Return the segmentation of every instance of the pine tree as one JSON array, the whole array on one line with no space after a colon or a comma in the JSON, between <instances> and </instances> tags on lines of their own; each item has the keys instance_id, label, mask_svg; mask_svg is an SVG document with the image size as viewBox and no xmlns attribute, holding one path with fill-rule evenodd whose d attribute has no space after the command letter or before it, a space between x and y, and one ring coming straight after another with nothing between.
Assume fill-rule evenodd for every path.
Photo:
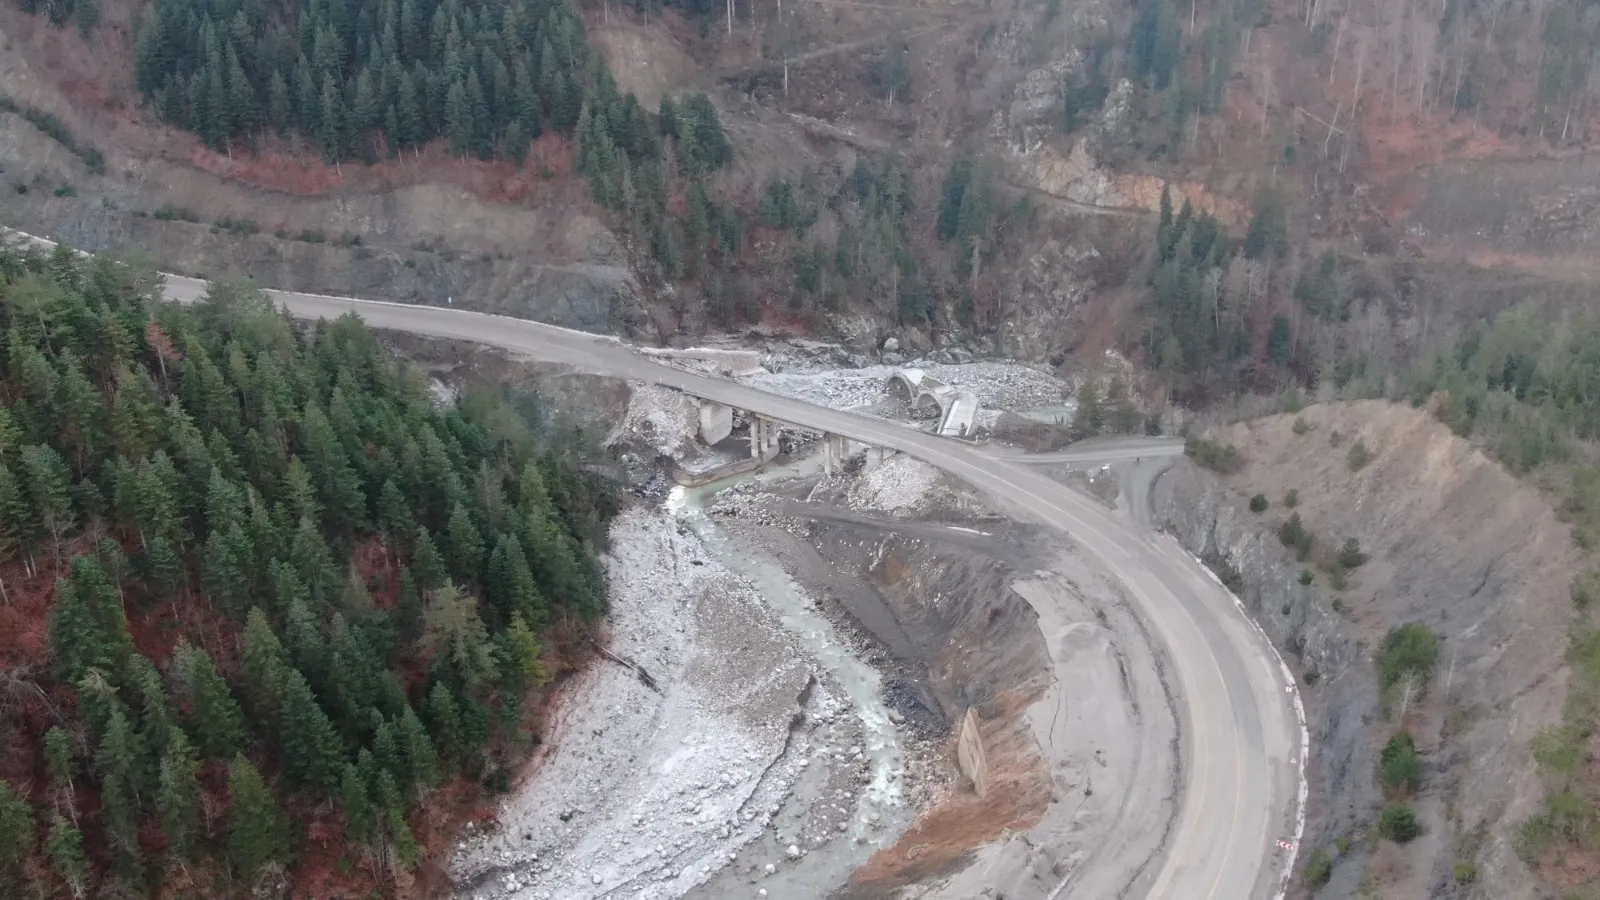
<instances>
[{"instance_id":1,"label":"pine tree","mask_svg":"<svg viewBox=\"0 0 1600 900\"><path fill-rule=\"evenodd\" d=\"M506 633L511 662L519 676L531 679L542 686L548 679L542 663L543 650L538 636L520 614L514 614Z\"/></svg>"},{"instance_id":2,"label":"pine tree","mask_svg":"<svg viewBox=\"0 0 1600 900\"><path fill-rule=\"evenodd\" d=\"M209 759L227 759L244 748L247 736L242 712L229 687L206 652L181 640L174 650L174 671L185 686L193 711L189 719L190 726L196 736L200 751Z\"/></svg>"},{"instance_id":3,"label":"pine tree","mask_svg":"<svg viewBox=\"0 0 1600 900\"><path fill-rule=\"evenodd\" d=\"M413 576L417 589L423 593L428 593L443 586L448 576L436 546L426 528L420 528L418 534L409 571Z\"/></svg>"},{"instance_id":4,"label":"pine tree","mask_svg":"<svg viewBox=\"0 0 1600 900\"><path fill-rule=\"evenodd\" d=\"M230 767L228 780L229 830L227 846L229 859L237 871L247 878L251 877L268 861L285 861L291 849L288 820L255 768L242 755L235 757Z\"/></svg>"},{"instance_id":5,"label":"pine tree","mask_svg":"<svg viewBox=\"0 0 1600 900\"><path fill-rule=\"evenodd\" d=\"M458 763L463 759L464 742L459 710L452 692L442 681L436 681L428 697L428 714L432 733L435 737L439 754L445 760Z\"/></svg>"},{"instance_id":6,"label":"pine tree","mask_svg":"<svg viewBox=\"0 0 1600 900\"><path fill-rule=\"evenodd\" d=\"M173 728L169 734L160 764L155 802L169 850L180 860L188 860L193 852L199 824L199 811L202 789L198 779L199 765L194 749L181 729Z\"/></svg>"},{"instance_id":7,"label":"pine tree","mask_svg":"<svg viewBox=\"0 0 1600 900\"><path fill-rule=\"evenodd\" d=\"M398 133L391 138L395 145L402 148L414 146L422 141L425 130L425 126L421 101L415 82L410 72L403 72L399 82L395 107Z\"/></svg>"},{"instance_id":8,"label":"pine tree","mask_svg":"<svg viewBox=\"0 0 1600 900\"><path fill-rule=\"evenodd\" d=\"M24 526L27 513L21 494L11 473L0 457L0 562L7 561L22 550L25 533ZM10 604L10 599L3 576L0 576L0 603Z\"/></svg>"},{"instance_id":9,"label":"pine tree","mask_svg":"<svg viewBox=\"0 0 1600 900\"><path fill-rule=\"evenodd\" d=\"M285 676L279 734L283 750L285 775L298 784L332 790L337 786L341 770L342 746L338 733L316 700L305 678L297 669L289 668Z\"/></svg>"},{"instance_id":10,"label":"pine tree","mask_svg":"<svg viewBox=\"0 0 1600 900\"><path fill-rule=\"evenodd\" d=\"M345 816L347 840L363 844L372 837L376 824L374 812L365 781L356 766L347 762L342 769L340 794Z\"/></svg>"},{"instance_id":11,"label":"pine tree","mask_svg":"<svg viewBox=\"0 0 1600 900\"><path fill-rule=\"evenodd\" d=\"M101 781L101 819L105 832L119 855L128 856L135 854L138 848L139 794L144 747L125 713L118 709L113 711L95 757L95 762Z\"/></svg>"},{"instance_id":12,"label":"pine tree","mask_svg":"<svg viewBox=\"0 0 1600 900\"><path fill-rule=\"evenodd\" d=\"M52 540L55 558L59 564L61 558L61 538L76 525L71 501L70 478L65 460L51 447L44 445L33 445L20 448L20 481L27 496L31 512Z\"/></svg>"},{"instance_id":13,"label":"pine tree","mask_svg":"<svg viewBox=\"0 0 1600 900\"><path fill-rule=\"evenodd\" d=\"M284 631L284 642L294 666L319 684L324 683L328 660L328 649L320 618L311 611L303 596L293 598L287 607ZM294 580L293 572L287 572L287 579Z\"/></svg>"},{"instance_id":14,"label":"pine tree","mask_svg":"<svg viewBox=\"0 0 1600 900\"><path fill-rule=\"evenodd\" d=\"M181 558L176 548L170 540L165 537L156 537L150 541L144 556L144 569L148 584L157 597L169 594L183 583L183 567Z\"/></svg>"},{"instance_id":15,"label":"pine tree","mask_svg":"<svg viewBox=\"0 0 1600 900\"><path fill-rule=\"evenodd\" d=\"M268 113L269 123L281 135L297 125L288 86L281 72L275 70L271 76L268 89Z\"/></svg>"},{"instance_id":16,"label":"pine tree","mask_svg":"<svg viewBox=\"0 0 1600 900\"><path fill-rule=\"evenodd\" d=\"M250 609L243 637L241 654L243 678L247 693L258 719L264 719L279 709L290 664L288 655L262 611L258 607Z\"/></svg>"},{"instance_id":17,"label":"pine tree","mask_svg":"<svg viewBox=\"0 0 1600 900\"><path fill-rule=\"evenodd\" d=\"M392 773L397 780L404 781L409 779L409 771L396 724L384 718L374 709L370 714L374 722L371 752L375 766L383 771Z\"/></svg>"},{"instance_id":18,"label":"pine tree","mask_svg":"<svg viewBox=\"0 0 1600 900\"><path fill-rule=\"evenodd\" d=\"M233 133L247 132L255 127L258 122L258 113L255 92L234 51L230 46L227 62L227 90L229 122Z\"/></svg>"},{"instance_id":19,"label":"pine tree","mask_svg":"<svg viewBox=\"0 0 1600 900\"><path fill-rule=\"evenodd\" d=\"M416 533L416 524L409 506L395 481L391 478L386 479L379 493L378 508L378 519L387 545L394 546L401 540Z\"/></svg>"},{"instance_id":20,"label":"pine tree","mask_svg":"<svg viewBox=\"0 0 1600 900\"><path fill-rule=\"evenodd\" d=\"M14 880L22 865L32 853L37 839L37 835L33 812L26 799L18 794L9 782L0 779L0 886L10 885L14 888L18 887Z\"/></svg>"},{"instance_id":21,"label":"pine tree","mask_svg":"<svg viewBox=\"0 0 1600 900\"><path fill-rule=\"evenodd\" d=\"M67 885L73 897L80 900L88 895L92 874L88 858L83 846L82 835L77 827L57 813L53 816L52 825L47 840L46 850L54 871Z\"/></svg>"},{"instance_id":22,"label":"pine tree","mask_svg":"<svg viewBox=\"0 0 1600 900\"><path fill-rule=\"evenodd\" d=\"M456 503L449 520L447 534L447 545L451 571L455 578L465 583L478 583L481 579L484 554L484 543L464 504Z\"/></svg>"},{"instance_id":23,"label":"pine tree","mask_svg":"<svg viewBox=\"0 0 1600 900\"><path fill-rule=\"evenodd\" d=\"M505 151L519 167L525 162L529 149L530 138L520 119L514 119L509 124L505 132Z\"/></svg>"},{"instance_id":24,"label":"pine tree","mask_svg":"<svg viewBox=\"0 0 1600 900\"><path fill-rule=\"evenodd\" d=\"M105 648L84 600L70 580L61 580L56 583L55 601L51 609L49 623L49 635L54 671L58 678L64 682L73 683L83 676L91 666L106 663Z\"/></svg>"},{"instance_id":25,"label":"pine tree","mask_svg":"<svg viewBox=\"0 0 1600 900\"><path fill-rule=\"evenodd\" d=\"M663 93L659 108L659 131L663 136L674 137L679 136L679 123L677 109L670 96Z\"/></svg>"},{"instance_id":26,"label":"pine tree","mask_svg":"<svg viewBox=\"0 0 1600 900\"><path fill-rule=\"evenodd\" d=\"M62 352L61 376L57 384L54 401L60 417L59 424L64 445L74 451L74 468L79 476L85 474L102 440L103 396L86 375L76 355L69 349Z\"/></svg>"},{"instance_id":27,"label":"pine tree","mask_svg":"<svg viewBox=\"0 0 1600 900\"><path fill-rule=\"evenodd\" d=\"M408 705L400 718L398 736L405 755L407 769L410 773L419 793L424 789L436 785L438 778L438 762L436 750L431 738L413 709Z\"/></svg>"},{"instance_id":28,"label":"pine tree","mask_svg":"<svg viewBox=\"0 0 1600 900\"><path fill-rule=\"evenodd\" d=\"M137 699L140 715L139 739L142 747L146 748L152 755L165 745L170 730L177 726L177 714L168 696L160 673L155 666L147 657L136 652L129 655L127 683L133 694Z\"/></svg>"},{"instance_id":29,"label":"pine tree","mask_svg":"<svg viewBox=\"0 0 1600 900\"><path fill-rule=\"evenodd\" d=\"M397 623L401 641L408 644L415 641L419 634L422 622L422 607L417 585L410 569L402 569L398 579L397 598Z\"/></svg>"},{"instance_id":30,"label":"pine tree","mask_svg":"<svg viewBox=\"0 0 1600 900\"><path fill-rule=\"evenodd\" d=\"M299 455L289 457L287 470L284 477L285 498L289 509L298 519L306 518L315 521L321 516L321 506L317 499L317 491L312 481L311 474Z\"/></svg>"},{"instance_id":31,"label":"pine tree","mask_svg":"<svg viewBox=\"0 0 1600 900\"><path fill-rule=\"evenodd\" d=\"M345 148L348 124L344 101L341 93L334 81L332 74L324 75L320 98L319 139L330 162L335 162L343 156Z\"/></svg>"},{"instance_id":32,"label":"pine tree","mask_svg":"<svg viewBox=\"0 0 1600 900\"><path fill-rule=\"evenodd\" d=\"M453 152L459 156L465 156L472 149L474 126L470 99L468 95L466 84L458 80L450 85L446 101L446 112L447 132L451 140Z\"/></svg>"},{"instance_id":33,"label":"pine tree","mask_svg":"<svg viewBox=\"0 0 1600 900\"><path fill-rule=\"evenodd\" d=\"M46 732L43 743L47 774L54 786L70 796L73 792L77 766L70 735L60 726L53 726Z\"/></svg>"},{"instance_id":34,"label":"pine tree","mask_svg":"<svg viewBox=\"0 0 1600 900\"><path fill-rule=\"evenodd\" d=\"M311 600L317 604L331 601L341 581L338 571L335 567L327 542L310 519L302 517L292 539L289 550L290 560L298 576L308 589Z\"/></svg>"},{"instance_id":35,"label":"pine tree","mask_svg":"<svg viewBox=\"0 0 1600 900\"><path fill-rule=\"evenodd\" d=\"M302 416L301 427L305 451L305 461L320 499L326 508L328 524L346 534L353 532L365 519L366 499L362 492L359 479L351 467L348 455L322 410L314 404L308 404Z\"/></svg>"}]
</instances>

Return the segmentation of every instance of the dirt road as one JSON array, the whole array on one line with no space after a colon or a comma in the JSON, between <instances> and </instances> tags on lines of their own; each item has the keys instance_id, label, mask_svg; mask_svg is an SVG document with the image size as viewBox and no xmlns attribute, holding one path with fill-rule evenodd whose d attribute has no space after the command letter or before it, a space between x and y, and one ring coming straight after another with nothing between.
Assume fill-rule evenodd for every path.
<instances>
[{"instance_id":1,"label":"dirt road","mask_svg":"<svg viewBox=\"0 0 1600 900\"><path fill-rule=\"evenodd\" d=\"M1165 649L1179 684L1184 765L1181 807L1173 827L1161 838L1136 825L1109 828L1102 851L1048 885L1029 875L996 873L996 885L1008 897L1140 897L1150 900L1237 900L1281 896L1293 865L1294 851L1281 849L1278 841L1295 842L1302 822L1304 731L1299 719L1294 680L1260 630L1218 581L1168 537L1141 533L1092 500L1020 464L986 455L964 443L656 364L617 341L519 319L449 309L269 291L296 317L315 318L357 313L375 328L474 342L600 374L660 384L807 428L899 450L967 481L1014 514L1059 529L1095 557L1123 584ZM204 282L175 276L168 279L168 296L190 302L204 292Z\"/></svg>"}]
</instances>

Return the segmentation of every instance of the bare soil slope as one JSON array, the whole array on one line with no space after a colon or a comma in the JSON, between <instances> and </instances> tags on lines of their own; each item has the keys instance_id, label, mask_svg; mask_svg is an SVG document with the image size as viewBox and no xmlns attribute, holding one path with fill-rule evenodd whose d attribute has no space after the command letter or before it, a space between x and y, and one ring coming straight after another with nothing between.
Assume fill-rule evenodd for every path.
<instances>
[{"instance_id":1,"label":"bare soil slope","mask_svg":"<svg viewBox=\"0 0 1600 900\"><path fill-rule=\"evenodd\" d=\"M1427 773L1415 804L1428 832L1408 846L1356 840L1323 896L1350 897L1368 877L1391 899L1460 896L1452 868L1456 860L1474 860L1481 897L1516 898L1539 896L1532 875L1512 851L1516 829L1543 797L1528 745L1539 729L1558 722L1566 692L1565 648L1572 609L1567 588L1581 561L1569 533L1539 489L1520 481L1422 410L1370 401L1317 407L1220 429L1212 438L1236 446L1246 462L1239 472L1221 478L1186 461L1162 479L1155 498L1158 514L1192 550L1218 567L1238 570L1245 598L1274 639L1297 657L1304 676L1313 740L1313 817L1307 840L1332 852L1337 837L1361 838L1375 818L1379 801L1377 751L1395 730L1410 729L1426 757ZM1438 671L1429 693L1401 719L1381 712L1372 653L1388 630L1409 622L1423 622L1441 638ZM1288 492L1297 491L1299 517L1316 537L1316 551L1303 563L1281 542L1276 530L1292 513L1283 504ZM1357 538L1371 561L1351 572L1342 591L1323 570L1350 536ZM1373 458L1357 470L1351 466L1352 447L1359 441ZM1269 499L1269 510L1251 513L1250 498L1259 493ZM1304 570L1312 570L1312 585L1302 584Z\"/></svg>"}]
</instances>

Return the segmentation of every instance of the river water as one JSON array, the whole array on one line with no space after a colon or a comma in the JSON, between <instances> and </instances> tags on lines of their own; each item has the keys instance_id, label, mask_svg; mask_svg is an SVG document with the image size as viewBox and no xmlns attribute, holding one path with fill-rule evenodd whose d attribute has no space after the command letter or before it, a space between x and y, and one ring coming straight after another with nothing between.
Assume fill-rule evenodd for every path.
<instances>
[{"instance_id":1,"label":"river water","mask_svg":"<svg viewBox=\"0 0 1600 900\"><path fill-rule=\"evenodd\" d=\"M778 873L759 882L773 900L823 897L845 882L875 851L895 841L912 819L904 792L905 754L899 732L890 719L883 697L881 674L857 656L832 623L810 604L808 596L775 559L733 542L705 511L705 505L718 492L742 480L768 481L793 476L816 466L802 462L794 466L774 468L764 475L730 479L695 488L674 487L665 503L668 511L695 534L716 560L755 587L785 629L793 634L829 677L823 681L843 693L862 732L861 747L868 764L868 780L859 795L847 829L824 847L812 850L801 863L780 865ZM805 801L806 786L804 778L796 787L797 800Z\"/></svg>"}]
</instances>

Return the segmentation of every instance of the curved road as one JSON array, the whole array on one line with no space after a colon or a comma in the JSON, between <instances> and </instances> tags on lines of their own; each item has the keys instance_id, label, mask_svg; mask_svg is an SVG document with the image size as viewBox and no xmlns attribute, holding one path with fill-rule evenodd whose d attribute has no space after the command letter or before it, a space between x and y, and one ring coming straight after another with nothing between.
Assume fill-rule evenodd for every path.
<instances>
[{"instance_id":1,"label":"curved road","mask_svg":"<svg viewBox=\"0 0 1600 900\"><path fill-rule=\"evenodd\" d=\"M1022 465L953 440L662 365L632 351L618 341L523 320L450 309L268 291L298 318L332 318L355 311L373 327L496 346L521 355L610 376L652 382L796 425L898 450L961 478L1021 516L1061 530L1102 562L1124 587L1163 644L1177 681L1184 757L1179 814L1159 865L1145 867L1133 885L1118 884L1115 872L1101 885L1093 872L1060 873L1063 882L1042 887L1052 897L1071 879L1067 896L1084 898L1141 897L1147 900L1248 900L1279 896L1293 860L1275 841L1296 839L1301 734L1293 704L1293 680L1266 639L1221 585L1168 537L1141 535L1094 501ZM168 296L189 301L204 290L202 281L169 276Z\"/></svg>"},{"instance_id":2,"label":"curved road","mask_svg":"<svg viewBox=\"0 0 1600 900\"><path fill-rule=\"evenodd\" d=\"M1170 538L1142 533L1092 500L1001 453L989 454L957 441L658 364L611 339L512 318L443 308L267 291L297 318L334 318L353 311L375 328L478 343L599 374L656 383L796 425L898 450L963 479L1018 515L1060 530L1101 561L1121 583L1162 644L1176 678L1183 757L1180 809L1158 864L1139 866L1133 884L1125 882L1125 870L1089 865L1056 874L1057 884L1014 885L1007 895L1158 900L1251 900L1281 896L1295 857L1275 842L1299 839L1302 739L1293 678L1263 635L1229 593ZM166 293L171 299L189 303L204 293L204 281L167 275ZM1109 847L1129 839L1112 826L1105 838ZM1073 449L1069 455L1114 452L1107 448Z\"/></svg>"}]
</instances>

